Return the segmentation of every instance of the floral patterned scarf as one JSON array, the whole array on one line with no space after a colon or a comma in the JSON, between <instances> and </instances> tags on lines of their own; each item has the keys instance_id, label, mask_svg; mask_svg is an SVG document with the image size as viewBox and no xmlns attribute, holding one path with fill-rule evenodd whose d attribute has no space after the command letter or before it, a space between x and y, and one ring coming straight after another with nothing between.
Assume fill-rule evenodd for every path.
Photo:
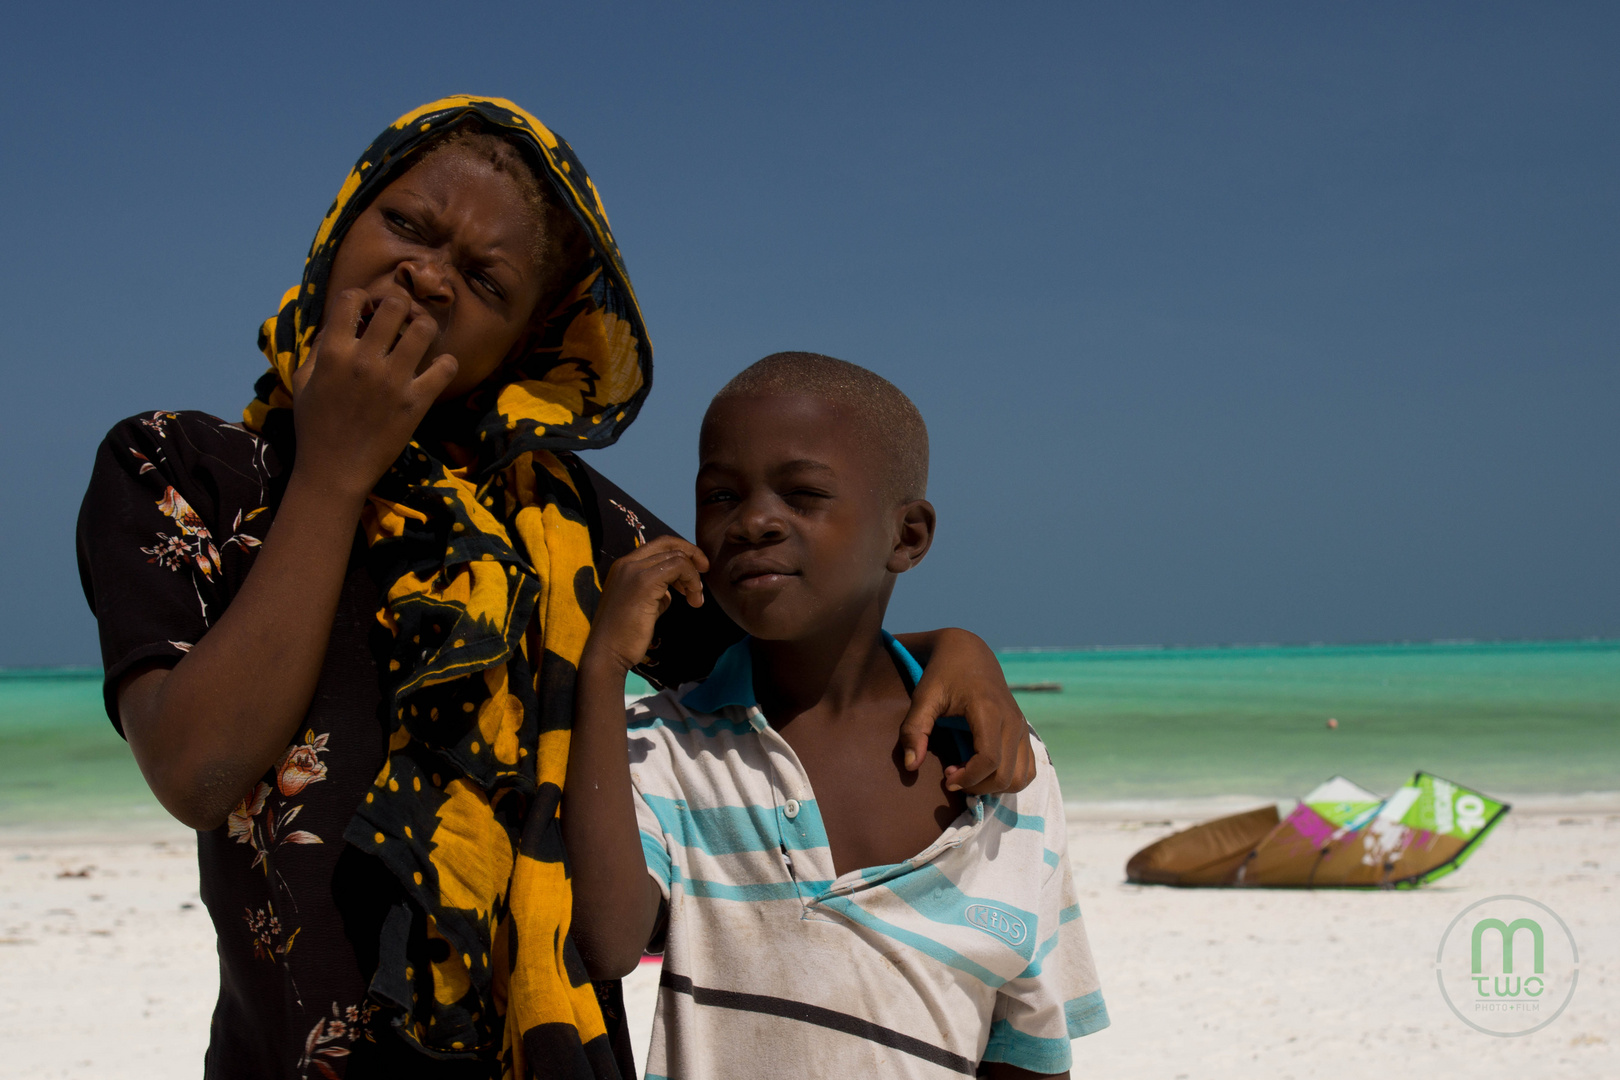
<instances>
[{"instance_id":1,"label":"floral patterned scarf","mask_svg":"<svg viewBox=\"0 0 1620 1080\"><path fill-rule=\"evenodd\" d=\"M259 334L270 365L243 417L255 432L290 414L292 373L310 356L335 251L353 220L427 142L472 116L520 145L543 185L548 182L591 239L591 251L529 352L423 428L375 487L362 519L370 563L386 598L377 618L386 629L385 696L390 730L387 760L345 834L348 843L380 860L409 897L384 919L371 993L404 1037L433 1057L501 1058L504 1077L616 1077L601 1009L569 937L571 894L557 816L568 752L575 672L598 594L592 543L575 476L555 451L606 446L632 422L651 385L651 351L637 304L595 187L568 145L528 113L504 100L457 96L407 112L377 138L351 170L314 239L302 278Z\"/></svg>"}]
</instances>

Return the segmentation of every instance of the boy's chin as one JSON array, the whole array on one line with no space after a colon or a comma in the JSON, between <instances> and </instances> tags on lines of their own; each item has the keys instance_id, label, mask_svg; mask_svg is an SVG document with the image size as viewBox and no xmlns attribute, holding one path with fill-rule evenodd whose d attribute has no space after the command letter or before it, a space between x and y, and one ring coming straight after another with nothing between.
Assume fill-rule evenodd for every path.
<instances>
[{"instance_id":1,"label":"boy's chin","mask_svg":"<svg viewBox=\"0 0 1620 1080\"><path fill-rule=\"evenodd\" d=\"M798 640L812 635L815 620L791 609L791 605L781 603L779 598L722 596L711 594L719 602L722 609L735 623L753 638L765 641L785 641Z\"/></svg>"}]
</instances>

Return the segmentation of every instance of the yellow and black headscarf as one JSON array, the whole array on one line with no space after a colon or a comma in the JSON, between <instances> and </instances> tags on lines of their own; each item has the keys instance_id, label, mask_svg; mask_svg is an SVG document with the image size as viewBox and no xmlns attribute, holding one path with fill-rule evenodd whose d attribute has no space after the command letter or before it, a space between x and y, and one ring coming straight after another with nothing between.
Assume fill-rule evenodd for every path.
<instances>
[{"instance_id":1,"label":"yellow and black headscarf","mask_svg":"<svg viewBox=\"0 0 1620 1080\"><path fill-rule=\"evenodd\" d=\"M525 355L509 363L463 402L435 408L460 414L425 426L375 487L362 519L371 568L382 585L383 667L389 731L388 758L345 834L348 843L380 860L408 898L383 919L371 995L389 1011L400 1035L434 1057L500 1058L505 1077L605 1077L617 1075L601 1010L569 938L571 892L563 860L558 808L567 762L575 672L598 594L591 539L576 476L556 451L608 446L632 422L651 385L651 351L638 307L596 188L567 144L521 108L501 99L455 96L411 110L378 136L351 171L315 236L300 285L289 291L259 337L271 365L244 414L247 427L261 432L291 408L291 375L308 358L324 306L326 280L338 246L357 215L428 145L471 118L516 143L587 234L591 249Z\"/></svg>"}]
</instances>

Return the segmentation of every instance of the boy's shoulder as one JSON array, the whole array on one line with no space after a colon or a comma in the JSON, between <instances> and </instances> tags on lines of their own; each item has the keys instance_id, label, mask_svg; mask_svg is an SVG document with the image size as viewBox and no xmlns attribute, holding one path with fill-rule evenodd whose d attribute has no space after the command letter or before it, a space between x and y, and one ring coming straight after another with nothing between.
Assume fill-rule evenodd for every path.
<instances>
[{"instance_id":1,"label":"boy's shoulder","mask_svg":"<svg viewBox=\"0 0 1620 1080\"><path fill-rule=\"evenodd\" d=\"M703 680L625 700L627 720L633 738L638 733L664 739L679 739L684 737L711 738L722 735L751 735L755 730L743 709L727 709L722 706L711 711L693 707L697 703L686 700L690 694L704 685Z\"/></svg>"},{"instance_id":2,"label":"boy's shoulder","mask_svg":"<svg viewBox=\"0 0 1620 1080\"><path fill-rule=\"evenodd\" d=\"M1064 800L1057 772L1045 743L1031 730L1029 738L1036 764L1036 775L1029 785L1019 791L985 797L987 818L1008 829L1024 829L1044 832L1061 831L1064 821Z\"/></svg>"},{"instance_id":3,"label":"boy's shoulder","mask_svg":"<svg viewBox=\"0 0 1620 1080\"><path fill-rule=\"evenodd\" d=\"M740 760L757 769L768 769L768 754L746 709L722 707L712 712L697 709L685 698L704 683L698 681L633 699L627 698L626 711L628 743L634 783L645 793L656 790L694 794L704 792L703 800L731 801L739 795L731 790L739 780L726 763Z\"/></svg>"},{"instance_id":4,"label":"boy's shoulder","mask_svg":"<svg viewBox=\"0 0 1620 1080\"><path fill-rule=\"evenodd\" d=\"M763 722L755 719L751 657L745 640L722 653L706 678L671 688L627 702L627 717L633 738L637 732L664 740L683 740L746 736L756 733Z\"/></svg>"}]
</instances>

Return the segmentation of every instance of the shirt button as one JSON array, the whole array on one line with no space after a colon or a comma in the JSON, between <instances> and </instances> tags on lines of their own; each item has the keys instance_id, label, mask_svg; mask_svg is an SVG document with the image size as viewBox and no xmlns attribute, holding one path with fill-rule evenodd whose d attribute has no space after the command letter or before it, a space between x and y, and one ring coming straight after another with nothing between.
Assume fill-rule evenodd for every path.
<instances>
[{"instance_id":1,"label":"shirt button","mask_svg":"<svg viewBox=\"0 0 1620 1080\"><path fill-rule=\"evenodd\" d=\"M798 801L794 799L788 799L784 806L783 810L785 817L791 820L796 818L800 809L800 805Z\"/></svg>"}]
</instances>

